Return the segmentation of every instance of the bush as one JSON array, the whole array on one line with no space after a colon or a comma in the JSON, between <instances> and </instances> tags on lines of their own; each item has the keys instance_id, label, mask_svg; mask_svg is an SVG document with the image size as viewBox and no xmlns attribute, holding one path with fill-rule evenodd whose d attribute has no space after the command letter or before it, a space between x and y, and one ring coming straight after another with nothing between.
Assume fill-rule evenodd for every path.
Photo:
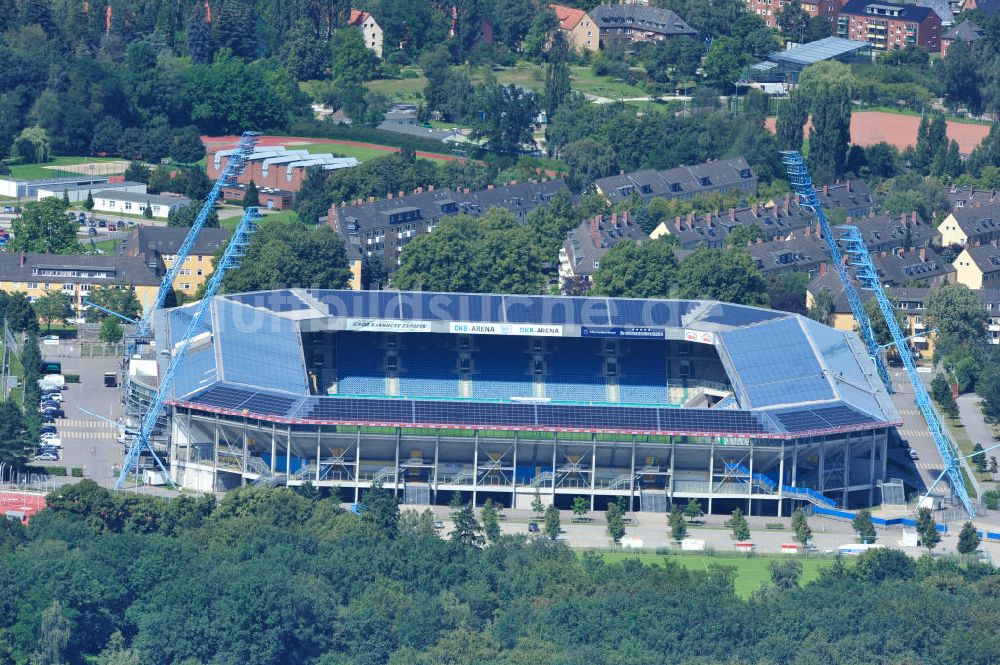
<instances>
[{"instance_id":1,"label":"bush","mask_svg":"<svg viewBox=\"0 0 1000 665\"><path fill-rule=\"evenodd\" d=\"M983 498L984 503L989 510L996 510L1000 509L1000 491L996 490L992 490L984 493Z\"/></svg>"},{"instance_id":2,"label":"bush","mask_svg":"<svg viewBox=\"0 0 1000 665\"><path fill-rule=\"evenodd\" d=\"M64 376L66 383L80 383L80 376L76 374L65 374Z\"/></svg>"},{"instance_id":3,"label":"bush","mask_svg":"<svg viewBox=\"0 0 1000 665\"><path fill-rule=\"evenodd\" d=\"M45 470L49 476L60 476L64 477L68 475L66 467L56 466L46 467Z\"/></svg>"},{"instance_id":4,"label":"bush","mask_svg":"<svg viewBox=\"0 0 1000 665\"><path fill-rule=\"evenodd\" d=\"M73 467L71 471L71 476L75 478L83 478L83 468L77 467Z\"/></svg>"}]
</instances>

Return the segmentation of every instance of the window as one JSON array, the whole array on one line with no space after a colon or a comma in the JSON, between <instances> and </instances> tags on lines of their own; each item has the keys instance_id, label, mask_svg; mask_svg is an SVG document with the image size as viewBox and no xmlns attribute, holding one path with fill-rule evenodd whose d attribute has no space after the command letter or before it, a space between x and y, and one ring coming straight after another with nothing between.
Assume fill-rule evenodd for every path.
<instances>
[{"instance_id":1,"label":"window","mask_svg":"<svg viewBox=\"0 0 1000 665\"><path fill-rule=\"evenodd\" d=\"M132 208L132 203L130 202L125 202L124 206L124 210L126 211L130 211Z\"/></svg>"},{"instance_id":2,"label":"window","mask_svg":"<svg viewBox=\"0 0 1000 665\"><path fill-rule=\"evenodd\" d=\"M613 340L605 340L603 344L603 350L605 354L609 355L613 355L617 354L618 350L618 345L617 341Z\"/></svg>"},{"instance_id":3,"label":"window","mask_svg":"<svg viewBox=\"0 0 1000 665\"><path fill-rule=\"evenodd\" d=\"M203 270L199 268L196 273L198 277L199 276L203 276Z\"/></svg>"},{"instance_id":4,"label":"window","mask_svg":"<svg viewBox=\"0 0 1000 665\"><path fill-rule=\"evenodd\" d=\"M190 290L191 288L191 284L189 283L181 283L179 287L183 290Z\"/></svg>"},{"instance_id":5,"label":"window","mask_svg":"<svg viewBox=\"0 0 1000 665\"><path fill-rule=\"evenodd\" d=\"M398 355L394 353L391 353L386 355L386 370L390 372L397 372L399 368Z\"/></svg>"},{"instance_id":6,"label":"window","mask_svg":"<svg viewBox=\"0 0 1000 665\"><path fill-rule=\"evenodd\" d=\"M28 289L37 289L38 287L38 283L34 282L28 282L27 285L26 285Z\"/></svg>"},{"instance_id":7,"label":"window","mask_svg":"<svg viewBox=\"0 0 1000 665\"><path fill-rule=\"evenodd\" d=\"M535 358L532 362L532 373L535 375L540 375L544 374L544 361L540 358Z\"/></svg>"},{"instance_id":8,"label":"window","mask_svg":"<svg viewBox=\"0 0 1000 665\"><path fill-rule=\"evenodd\" d=\"M397 333L386 333L385 342L386 348L392 348L390 349L398 348L399 341L399 337Z\"/></svg>"},{"instance_id":9,"label":"window","mask_svg":"<svg viewBox=\"0 0 1000 665\"><path fill-rule=\"evenodd\" d=\"M531 348L532 352L537 353L542 353L544 349L543 340L538 338L531 338Z\"/></svg>"},{"instance_id":10,"label":"window","mask_svg":"<svg viewBox=\"0 0 1000 665\"><path fill-rule=\"evenodd\" d=\"M606 376L611 377L617 377L617 361L614 359L607 359L605 366L605 372Z\"/></svg>"},{"instance_id":11,"label":"window","mask_svg":"<svg viewBox=\"0 0 1000 665\"><path fill-rule=\"evenodd\" d=\"M471 339L469 335L458 335L458 349L469 349L471 346Z\"/></svg>"},{"instance_id":12,"label":"window","mask_svg":"<svg viewBox=\"0 0 1000 665\"><path fill-rule=\"evenodd\" d=\"M463 374L467 374L471 373L471 361L470 356L464 355L459 358L459 372Z\"/></svg>"}]
</instances>

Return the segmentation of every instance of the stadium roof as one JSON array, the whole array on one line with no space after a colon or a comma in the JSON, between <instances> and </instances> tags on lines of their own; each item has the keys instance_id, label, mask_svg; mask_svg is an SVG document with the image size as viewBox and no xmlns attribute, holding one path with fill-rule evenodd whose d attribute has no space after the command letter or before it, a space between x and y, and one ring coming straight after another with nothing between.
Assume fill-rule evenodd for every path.
<instances>
[{"instance_id":1,"label":"stadium roof","mask_svg":"<svg viewBox=\"0 0 1000 665\"><path fill-rule=\"evenodd\" d=\"M833 59L860 50L870 48L870 44L866 42L856 41L834 37L828 37L783 51L771 53L768 57L772 61L789 64L807 66L822 61Z\"/></svg>"},{"instance_id":2,"label":"stadium roof","mask_svg":"<svg viewBox=\"0 0 1000 665\"><path fill-rule=\"evenodd\" d=\"M260 418L281 423L513 429L783 438L896 425L900 419L856 333L836 330L800 316L773 310L708 301L651 300L432 293L285 289L215 297L210 318L199 330L175 383L172 403L199 410ZM436 400L419 398L310 396L301 340L302 331L388 331L404 333L446 333L565 337L607 337L682 340L714 346L729 377L736 399L735 409L546 402L528 403L511 400ZM191 305L160 313L157 323L157 347L170 350L179 342L190 322Z\"/></svg>"}]
</instances>

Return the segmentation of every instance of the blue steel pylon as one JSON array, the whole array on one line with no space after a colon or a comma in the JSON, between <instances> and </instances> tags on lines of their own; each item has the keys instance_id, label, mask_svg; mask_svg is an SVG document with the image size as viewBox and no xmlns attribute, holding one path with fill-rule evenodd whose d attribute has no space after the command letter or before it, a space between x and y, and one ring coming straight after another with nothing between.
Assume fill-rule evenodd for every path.
<instances>
[{"instance_id":1,"label":"blue steel pylon","mask_svg":"<svg viewBox=\"0 0 1000 665\"><path fill-rule=\"evenodd\" d=\"M861 288L873 291L891 334L899 356L903 363L914 390L915 401L927 424L945 467L953 493L959 497L970 516L975 517L975 508L967 492L959 467L960 462L954 445L945 433L939 417L920 376L895 314L895 308L885 293L858 228L853 226L837 226L844 233L841 237Z\"/></svg>"},{"instance_id":2,"label":"blue steel pylon","mask_svg":"<svg viewBox=\"0 0 1000 665\"><path fill-rule=\"evenodd\" d=\"M893 393L893 388L880 347L876 339L872 326L843 259L843 255L836 238L833 234L801 156L797 151L781 151L782 159L789 177L790 183L798 196L800 205L814 211L820 224L823 236L842 284L854 318L858 324L862 339L882 381L889 393Z\"/></svg>"}]
</instances>

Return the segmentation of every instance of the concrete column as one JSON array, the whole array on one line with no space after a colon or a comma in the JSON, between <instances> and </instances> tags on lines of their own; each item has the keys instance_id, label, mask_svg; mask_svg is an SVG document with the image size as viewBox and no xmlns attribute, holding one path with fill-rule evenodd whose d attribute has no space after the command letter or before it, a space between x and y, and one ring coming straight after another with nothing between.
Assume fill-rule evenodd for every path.
<instances>
[{"instance_id":1,"label":"concrete column","mask_svg":"<svg viewBox=\"0 0 1000 665\"><path fill-rule=\"evenodd\" d=\"M559 441L558 434L555 434L553 441L552 468L551 493L554 502L556 483L557 452Z\"/></svg>"},{"instance_id":2,"label":"concrete column","mask_svg":"<svg viewBox=\"0 0 1000 665\"><path fill-rule=\"evenodd\" d=\"M844 489L842 495L842 506L847 509L850 484L850 472L851 450L851 438L850 433L846 433L847 436L844 455Z\"/></svg>"},{"instance_id":3,"label":"concrete column","mask_svg":"<svg viewBox=\"0 0 1000 665\"><path fill-rule=\"evenodd\" d=\"M394 478L394 497L398 498L398 492L400 481L399 465L400 455L401 433L401 428L397 428L396 436L395 455Z\"/></svg>"},{"instance_id":4,"label":"concrete column","mask_svg":"<svg viewBox=\"0 0 1000 665\"><path fill-rule=\"evenodd\" d=\"M882 438L881 456L882 454L882 465L880 478L884 480L886 478L887 468L887 444L888 438L887 434L883 434Z\"/></svg>"},{"instance_id":5,"label":"concrete column","mask_svg":"<svg viewBox=\"0 0 1000 665\"><path fill-rule=\"evenodd\" d=\"M291 475L290 469L292 453L292 443L291 428L288 424L286 432L287 436L286 443L286 466L285 470L286 478L286 484Z\"/></svg>"},{"instance_id":6,"label":"concrete column","mask_svg":"<svg viewBox=\"0 0 1000 665\"><path fill-rule=\"evenodd\" d=\"M472 507L475 508L477 499L478 475L479 436L479 430L476 430L474 441L473 479L472 502Z\"/></svg>"},{"instance_id":7,"label":"concrete column","mask_svg":"<svg viewBox=\"0 0 1000 665\"><path fill-rule=\"evenodd\" d=\"M674 501L675 484L675 467L676 445L676 437L671 436L670 466L669 469L669 485L667 488L670 500L672 506Z\"/></svg>"},{"instance_id":8,"label":"concrete column","mask_svg":"<svg viewBox=\"0 0 1000 665\"><path fill-rule=\"evenodd\" d=\"M592 458L591 481L591 503L590 508L592 512L595 508L596 478L596 452L597 448L596 441L596 432L592 436Z\"/></svg>"},{"instance_id":9,"label":"concrete column","mask_svg":"<svg viewBox=\"0 0 1000 665\"><path fill-rule=\"evenodd\" d=\"M782 440L779 463L779 478L777 490L778 497L777 516L782 518L783 514L783 492L782 488L785 482L784 466L785 464L785 442Z\"/></svg>"},{"instance_id":10,"label":"concrete column","mask_svg":"<svg viewBox=\"0 0 1000 665\"><path fill-rule=\"evenodd\" d=\"M821 493L826 489L825 466L826 439L824 439L820 448L818 476L819 487L818 489Z\"/></svg>"},{"instance_id":11,"label":"concrete column","mask_svg":"<svg viewBox=\"0 0 1000 665\"><path fill-rule=\"evenodd\" d=\"M248 425L247 418L244 417L242 437L243 471L241 474L241 485L246 486L246 473L248 466L248 457L249 453L248 448Z\"/></svg>"},{"instance_id":12,"label":"concrete column","mask_svg":"<svg viewBox=\"0 0 1000 665\"><path fill-rule=\"evenodd\" d=\"M632 441L631 456L629 490L630 490L629 505L629 512L632 512L634 508L634 499L636 479L636 447L637 443L636 439L636 435L632 435Z\"/></svg>"},{"instance_id":13,"label":"concrete column","mask_svg":"<svg viewBox=\"0 0 1000 665\"><path fill-rule=\"evenodd\" d=\"M870 470L869 493L869 506L874 505L874 491L876 483L875 468L876 436L876 430L872 429L872 434L870 454Z\"/></svg>"},{"instance_id":14,"label":"concrete column","mask_svg":"<svg viewBox=\"0 0 1000 665\"><path fill-rule=\"evenodd\" d=\"M188 443L186 455L186 461L189 465L191 461L191 450L193 446L194 442L193 430L192 425L192 418L190 410L187 415L188 431Z\"/></svg>"},{"instance_id":15,"label":"concrete column","mask_svg":"<svg viewBox=\"0 0 1000 665\"><path fill-rule=\"evenodd\" d=\"M708 507L707 514L712 516L713 512L714 482L714 455L715 441L713 437L710 447L710 457L708 481Z\"/></svg>"},{"instance_id":16,"label":"concrete column","mask_svg":"<svg viewBox=\"0 0 1000 665\"><path fill-rule=\"evenodd\" d=\"M438 482L439 460L439 454L440 434L438 430L435 435L434 462L431 481L431 489L434 496L431 498L432 504L436 504Z\"/></svg>"},{"instance_id":17,"label":"concrete column","mask_svg":"<svg viewBox=\"0 0 1000 665\"><path fill-rule=\"evenodd\" d=\"M361 455L361 435L360 428L358 426L356 436L356 451L355 474L355 493L354 502L357 503L360 501L360 477Z\"/></svg>"},{"instance_id":18,"label":"concrete column","mask_svg":"<svg viewBox=\"0 0 1000 665\"><path fill-rule=\"evenodd\" d=\"M270 469L272 475L274 475L276 467L276 424L272 422L271 452Z\"/></svg>"},{"instance_id":19,"label":"concrete column","mask_svg":"<svg viewBox=\"0 0 1000 665\"><path fill-rule=\"evenodd\" d=\"M217 488L218 474L218 459L219 437L220 430L219 429L219 415L215 413L214 432L213 468L212 479L212 489L214 492Z\"/></svg>"},{"instance_id":20,"label":"concrete column","mask_svg":"<svg viewBox=\"0 0 1000 665\"><path fill-rule=\"evenodd\" d=\"M511 505L512 510L516 507L517 487L518 450L519 434L516 430L514 433L513 456L512 485L511 494L512 492Z\"/></svg>"},{"instance_id":21,"label":"concrete column","mask_svg":"<svg viewBox=\"0 0 1000 665\"><path fill-rule=\"evenodd\" d=\"M749 490L748 497L747 516L752 515L752 498L754 486L753 473L754 475L754 448L751 439L750 448L750 455L748 468L749 470L748 488Z\"/></svg>"},{"instance_id":22,"label":"concrete column","mask_svg":"<svg viewBox=\"0 0 1000 665\"><path fill-rule=\"evenodd\" d=\"M317 428L316 449L316 457L317 467L315 476L315 480L317 484L319 483L321 474L321 466L320 462L321 458L321 448L322 426L318 424Z\"/></svg>"}]
</instances>

